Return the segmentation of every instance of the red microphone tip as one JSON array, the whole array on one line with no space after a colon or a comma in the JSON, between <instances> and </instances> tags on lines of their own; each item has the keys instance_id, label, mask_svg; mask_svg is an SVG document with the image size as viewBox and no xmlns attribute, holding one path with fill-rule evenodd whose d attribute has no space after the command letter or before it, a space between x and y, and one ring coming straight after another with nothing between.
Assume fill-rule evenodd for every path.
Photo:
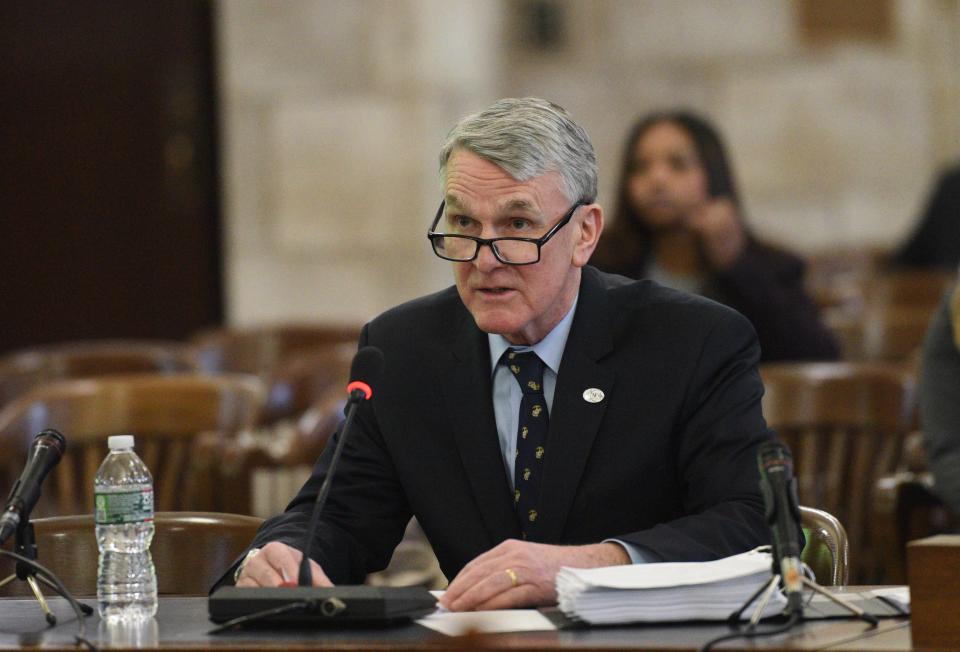
<instances>
[{"instance_id":1,"label":"red microphone tip","mask_svg":"<svg viewBox=\"0 0 960 652\"><path fill-rule=\"evenodd\" d=\"M366 383L362 381L354 381L348 384L347 389L348 393L351 393L355 390L360 390L364 393L366 401L372 397L372 390L370 386Z\"/></svg>"}]
</instances>

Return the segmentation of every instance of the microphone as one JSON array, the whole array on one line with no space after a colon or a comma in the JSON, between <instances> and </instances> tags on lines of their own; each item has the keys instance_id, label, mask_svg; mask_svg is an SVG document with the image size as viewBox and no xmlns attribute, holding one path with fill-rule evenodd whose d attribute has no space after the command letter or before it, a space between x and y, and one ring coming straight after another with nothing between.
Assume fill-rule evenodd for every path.
<instances>
[{"instance_id":1,"label":"microphone","mask_svg":"<svg viewBox=\"0 0 960 652\"><path fill-rule=\"evenodd\" d=\"M309 588L312 584L312 573L309 562L308 553L315 534L320 515L328 495L332 479L355 415L359 402L371 399L373 392L370 384L375 385L382 377L384 365L384 357L381 349L371 346L367 346L359 349L351 364L350 379L347 389L349 396L344 411L346 417L329 467L316 499L308 528L302 546L302 559L298 574L298 586Z\"/></svg>"},{"instance_id":2,"label":"microphone","mask_svg":"<svg viewBox=\"0 0 960 652\"><path fill-rule=\"evenodd\" d=\"M45 477L59 462L66 448L66 442L64 436L56 430L48 429L36 435L27 457L26 465L20 477L15 483L5 504L3 513L0 517L0 546L14 533L22 522L26 521L41 495L41 485Z\"/></svg>"},{"instance_id":3,"label":"microphone","mask_svg":"<svg viewBox=\"0 0 960 652\"><path fill-rule=\"evenodd\" d=\"M238 588L233 586L221 587L211 595L208 604L210 619L219 625L213 633L252 623L294 624L312 626L380 626L405 622L435 611L436 599L423 587L396 587L354 586L312 587L312 576L308 554L341 454L359 404L370 399L383 372L384 356L378 348L367 346L358 351L352 363L345 417L326 476L317 496L306 535L301 546L303 555L298 573L298 585L273 588Z\"/></svg>"},{"instance_id":4,"label":"microphone","mask_svg":"<svg viewBox=\"0 0 960 652\"><path fill-rule=\"evenodd\" d=\"M766 520L772 531L773 545L774 569L779 572L784 584L787 600L786 613L800 612L802 608L802 573L800 557L800 518L796 479L793 474L793 460L789 449L777 440L763 443L758 452L758 464L760 475L760 486L764 499Z\"/></svg>"}]
</instances>

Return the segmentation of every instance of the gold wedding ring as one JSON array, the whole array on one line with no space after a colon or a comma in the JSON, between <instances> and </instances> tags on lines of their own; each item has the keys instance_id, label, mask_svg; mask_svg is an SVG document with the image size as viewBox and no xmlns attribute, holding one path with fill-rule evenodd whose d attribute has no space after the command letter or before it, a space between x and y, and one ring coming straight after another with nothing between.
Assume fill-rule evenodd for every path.
<instances>
[{"instance_id":1,"label":"gold wedding ring","mask_svg":"<svg viewBox=\"0 0 960 652\"><path fill-rule=\"evenodd\" d=\"M512 587L516 587L520 585L518 577L515 571L511 568L507 568L504 572L507 574L511 581Z\"/></svg>"}]
</instances>

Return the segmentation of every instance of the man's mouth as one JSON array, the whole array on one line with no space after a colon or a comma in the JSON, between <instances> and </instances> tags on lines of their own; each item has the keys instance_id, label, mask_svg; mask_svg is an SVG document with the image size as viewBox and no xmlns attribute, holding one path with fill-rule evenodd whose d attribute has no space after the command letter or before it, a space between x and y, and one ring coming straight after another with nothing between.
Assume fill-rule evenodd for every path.
<instances>
[{"instance_id":1,"label":"man's mouth","mask_svg":"<svg viewBox=\"0 0 960 652\"><path fill-rule=\"evenodd\" d=\"M478 288L479 292L486 295L495 296L502 295L512 291L512 288L502 287L490 287L488 288Z\"/></svg>"}]
</instances>

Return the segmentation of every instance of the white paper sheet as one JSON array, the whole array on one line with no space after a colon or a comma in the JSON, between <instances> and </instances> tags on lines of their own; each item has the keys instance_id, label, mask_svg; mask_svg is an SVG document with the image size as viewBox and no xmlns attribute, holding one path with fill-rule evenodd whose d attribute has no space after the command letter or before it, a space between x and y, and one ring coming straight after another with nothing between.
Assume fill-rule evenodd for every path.
<instances>
[{"instance_id":1,"label":"white paper sheet","mask_svg":"<svg viewBox=\"0 0 960 652\"><path fill-rule=\"evenodd\" d=\"M451 612L439 610L435 613L416 621L420 625L449 636L456 636L468 633L497 633L535 631L549 631L557 629L549 620L536 610L530 609L518 609L514 610L504 610L469 612Z\"/></svg>"},{"instance_id":2,"label":"white paper sheet","mask_svg":"<svg viewBox=\"0 0 960 652\"><path fill-rule=\"evenodd\" d=\"M557 629L548 619L534 609L524 609L466 612L450 612L439 606L436 612L415 622L421 625L448 636L457 636L469 633L501 633L531 631L551 631ZM432 590L431 593L439 600L444 594L444 590Z\"/></svg>"}]
</instances>

